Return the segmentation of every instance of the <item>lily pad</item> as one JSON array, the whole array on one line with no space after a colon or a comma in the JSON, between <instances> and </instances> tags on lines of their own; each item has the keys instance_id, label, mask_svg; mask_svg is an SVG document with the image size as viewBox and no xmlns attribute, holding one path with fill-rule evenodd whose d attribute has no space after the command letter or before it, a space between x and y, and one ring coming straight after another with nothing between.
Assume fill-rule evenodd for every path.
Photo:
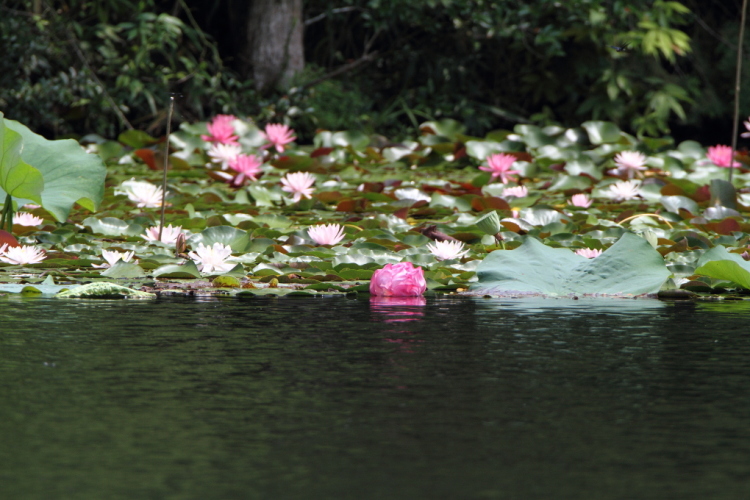
<instances>
[{"instance_id":1,"label":"lily pad","mask_svg":"<svg viewBox=\"0 0 750 500\"><path fill-rule=\"evenodd\" d=\"M744 260L740 255L728 252L724 246L719 245L706 252L698 261L698 266L693 274L734 282L746 289L750 289L750 262Z\"/></svg>"},{"instance_id":2,"label":"lily pad","mask_svg":"<svg viewBox=\"0 0 750 500\"><path fill-rule=\"evenodd\" d=\"M617 242L598 257L590 260L564 248L552 248L529 236L520 248L509 251L494 251L477 266L478 283L471 288L472 293L510 295L519 294L537 294L555 296L575 294L630 295L656 293L670 275L660 254L644 239L632 233L625 233Z\"/></svg>"}]
</instances>

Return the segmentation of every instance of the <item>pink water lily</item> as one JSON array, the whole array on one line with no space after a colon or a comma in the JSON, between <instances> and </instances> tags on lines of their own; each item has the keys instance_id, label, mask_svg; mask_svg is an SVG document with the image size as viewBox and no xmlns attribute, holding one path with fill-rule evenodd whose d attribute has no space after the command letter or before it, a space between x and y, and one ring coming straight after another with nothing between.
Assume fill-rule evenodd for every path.
<instances>
[{"instance_id":1,"label":"pink water lily","mask_svg":"<svg viewBox=\"0 0 750 500\"><path fill-rule=\"evenodd\" d=\"M239 186L244 183L245 179L249 179L253 181L257 181L257 175L263 172L260 167L262 164L262 160L254 155L249 155L239 154L234 160L229 163L230 168L239 173L232 182L232 186Z\"/></svg>"},{"instance_id":2,"label":"pink water lily","mask_svg":"<svg viewBox=\"0 0 750 500\"><path fill-rule=\"evenodd\" d=\"M423 271L421 267L414 267L410 261L396 264L387 264L381 269L376 270L371 279L370 286L370 294L377 296L387 296L400 297L421 296L426 290L427 286Z\"/></svg>"},{"instance_id":3,"label":"pink water lily","mask_svg":"<svg viewBox=\"0 0 750 500\"><path fill-rule=\"evenodd\" d=\"M10 247L6 244L3 244L0 248L0 261L10 264L16 265L35 264L43 261L46 257L45 251L43 249L30 245Z\"/></svg>"},{"instance_id":4,"label":"pink water lily","mask_svg":"<svg viewBox=\"0 0 750 500\"><path fill-rule=\"evenodd\" d=\"M310 199L314 189L311 187L314 183L316 179L313 175L307 172L296 172L294 173L289 173L283 178L281 180L283 186L282 190L293 194L293 201L298 202L302 197Z\"/></svg>"},{"instance_id":5,"label":"pink water lily","mask_svg":"<svg viewBox=\"0 0 750 500\"><path fill-rule=\"evenodd\" d=\"M515 180L515 177L509 174L520 173L516 170L511 170L511 166L517 160L514 156L501 153L489 155L486 159L488 166L480 166L479 169L484 171L491 172L491 182L498 176L503 184L506 184L510 181Z\"/></svg>"},{"instance_id":6,"label":"pink water lily","mask_svg":"<svg viewBox=\"0 0 750 500\"><path fill-rule=\"evenodd\" d=\"M237 118L231 115L217 115L211 123L207 124L207 129L210 135L202 135L201 139L208 142L227 144L238 143L238 138L235 134L234 127L231 122Z\"/></svg>"},{"instance_id":7,"label":"pink water lily","mask_svg":"<svg viewBox=\"0 0 750 500\"><path fill-rule=\"evenodd\" d=\"M321 225L316 225L308 228L308 233L311 239L320 245L334 245L341 241L344 237L343 227L338 224L323 224Z\"/></svg>"},{"instance_id":8,"label":"pink water lily","mask_svg":"<svg viewBox=\"0 0 750 500\"><path fill-rule=\"evenodd\" d=\"M503 198L510 197L522 198L528 196L528 189L524 186L518 186L514 187L509 187L504 189L502 193Z\"/></svg>"},{"instance_id":9,"label":"pink water lily","mask_svg":"<svg viewBox=\"0 0 750 500\"><path fill-rule=\"evenodd\" d=\"M283 124L267 124L265 128L265 132L261 132L261 136L262 134L270 143L260 147L263 149L274 147L280 153L284 151L285 145L292 142L297 138L294 135L294 130Z\"/></svg>"},{"instance_id":10,"label":"pink water lily","mask_svg":"<svg viewBox=\"0 0 750 500\"><path fill-rule=\"evenodd\" d=\"M569 200L570 205L578 207L586 208L591 207L592 201L587 194L576 194L571 197L570 202Z\"/></svg>"},{"instance_id":11,"label":"pink water lily","mask_svg":"<svg viewBox=\"0 0 750 500\"><path fill-rule=\"evenodd\" d=\"M747 131L741 134L741 137L746 138L750 138L750 116L747 121L743 122L743 124L745 127Z\"/></svg>"},{"instance_id":12,"label":"pink water lily","mask_svg":"<svg viewBox=\"0 0 750 500\"><path fill-rule=\"evenodd\" d=\"M575 251L576 254L590 259L595 258L602 254L602 250L598 249L584 248Z\"/></svg>"},{"instance_id":13,"label":"pink water lily","mask_svg":"<svg viewBox=\"0 0 750 500\"><path fill-rule=\"evenodd\" d=\"M730 146L722 145L708 147L706 157L718 167L730 168L730 163L732 168L739 168L742 164L732 159L732 149Z\"/></svg>"}]
</instances>

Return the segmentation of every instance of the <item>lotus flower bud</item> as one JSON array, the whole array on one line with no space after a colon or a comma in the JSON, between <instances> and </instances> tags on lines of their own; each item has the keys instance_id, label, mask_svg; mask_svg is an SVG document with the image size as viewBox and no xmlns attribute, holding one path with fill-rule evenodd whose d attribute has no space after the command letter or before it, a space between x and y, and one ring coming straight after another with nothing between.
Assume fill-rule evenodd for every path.
<instances>
[{"instance_id":1,"label":"lotus flower bud","mask_svg":"<svg viewBox=\"0 0 750 500\"><path fill-rule=\"evenodd\" d=\"M383 296L404 297L419 296L423 294L427 287L423 271L421 267L414 267L412 263L408 262L386 265L382 269L376 270L372 277L370 285L370 294L377 296Z\"/></svg>"}]
</instances>

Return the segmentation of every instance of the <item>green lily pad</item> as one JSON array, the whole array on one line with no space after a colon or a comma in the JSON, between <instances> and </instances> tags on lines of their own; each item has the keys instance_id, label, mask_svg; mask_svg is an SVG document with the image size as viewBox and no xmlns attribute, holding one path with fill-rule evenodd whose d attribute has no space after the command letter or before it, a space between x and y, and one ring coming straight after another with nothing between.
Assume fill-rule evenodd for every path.
<instances>
[{"instance_id":1,"label":"green lily pad","mask_svg":"<svg viewBox=\"0 0 750 500\"><path fill-rule=\"evenodd\" d=\"M5 192L16 198L27 199L41 203L41 194L44 188L44 181L40 171L24 161L21 154L24 147L22 135L6 126L1 112L0 114L0 187ZM1 202L6 201L3 195Z\"/></svg>"},{"instance_id":2,"label":"green lily pad","mask_svg":"<svg viewBox=\"0 0 750 500\"><path fill-rule=\"evenodd\" d=\"M750 289L750 262L744 260L740 255L728 252L724 246L719 245L706 252L698 261L694 274L734 282L746 289Z\"/></svg>"},{"instance_id":3,"label":"green lily pad","mask_svg":"<svg viewBox=\"0 0 750 500\"><path fill-rule=\"evenodd\" d=\"M146 274L140 266L131 262L125 262L119 259L116 263L106 270L101 273L102 276L106 276L110 278L138 278L146 276Z\"/></svg>"},{"instance_id":4,"label":"green lily pad","mask_svg":"<svg viewBox=\"0 0 750 500\"><path fill-rule=\"evenodd\" d=\"M182 264L167 264L156 269L150 274L154 277L181 279L200 278L201 274L194 261L190 260Z\"/></svg>"},{"instance_id":5,"label":"green lily pad","mask_svg":"<svg viewBox=\"0 0 750 500\"><path fill-rule=\"evenodd\" d=\"M591 260L578 255L568 249L548 247L532 237L527 238L521 247L510 251L494 251L477 266L478 283L471 288L472 293L509 295L518 294L536 294L556 296L576 294L631 295L656 293L670 275L660 254L654 250L646 240L632 233L625 233L617 242L598 257Z\"/></svg>"},{"instance_id":6,"label":"green lily pad","mask_svg":"<svg viewBox=\"0 0 750 500\"><path fill-rule=\"evenodd\" d=\"M217 242L231 247L233 253L242 253L247 251L250 245L250 238L247 232L230 226L214 226L206 229L190 237L188 241L194 250L201 242L206 246L211 246Z\"/></svg>"}]
</instances>

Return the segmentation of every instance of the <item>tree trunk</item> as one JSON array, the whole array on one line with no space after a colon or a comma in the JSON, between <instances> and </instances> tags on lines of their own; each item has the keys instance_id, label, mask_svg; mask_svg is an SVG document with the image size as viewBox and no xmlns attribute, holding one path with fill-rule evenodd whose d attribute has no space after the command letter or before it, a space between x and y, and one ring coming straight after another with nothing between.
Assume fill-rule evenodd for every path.
<instances>
[{"instance_id":1,"label":"tree trunk","mask_svg":"<svg viewBox=\"0 0 750 500\"><path fill-rule=\"evenodd\" d=\"M242 54L245 75L253 79L256 89L263 93L278 87L285 87L289 85L292 77L304 68L303 35L304 23L302 17L302 0L251 0L247 23L247 42Z\"/></svg>"}]
</instances>

